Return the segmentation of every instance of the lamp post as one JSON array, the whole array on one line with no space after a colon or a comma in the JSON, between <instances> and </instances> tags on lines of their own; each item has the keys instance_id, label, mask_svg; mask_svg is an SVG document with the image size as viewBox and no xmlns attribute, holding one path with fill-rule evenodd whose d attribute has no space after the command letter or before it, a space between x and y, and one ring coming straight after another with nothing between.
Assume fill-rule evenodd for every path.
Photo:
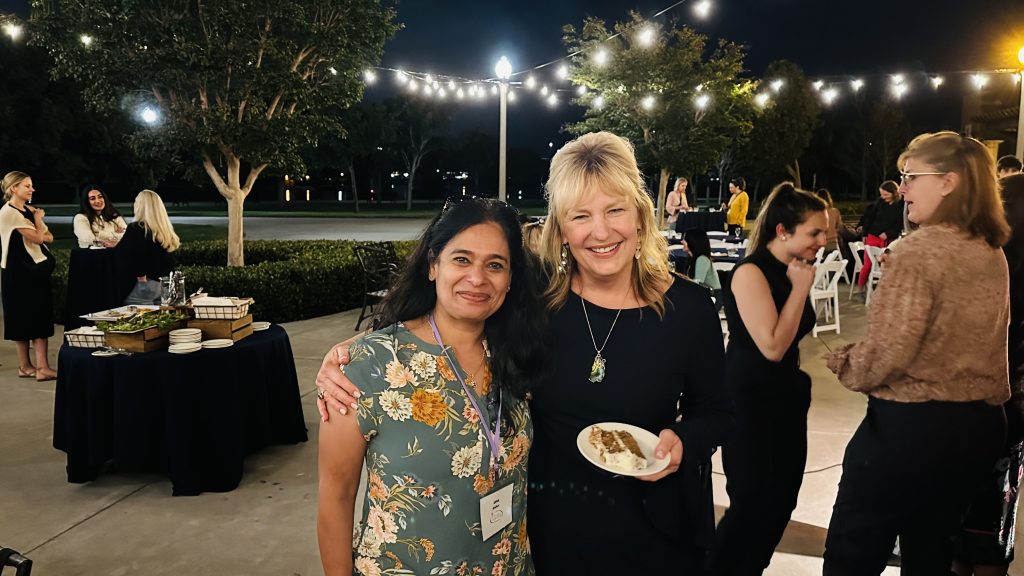
<instances>
[{"instance_id":1,"label":"lamp post","mask_svg":"<svg viewBox=\"0 0 1024 576\"><path fill-rule=\"evenodd\" d=\"M1021 82L1019 84L1021 88L1020 105L1018 115L1018 120L1016 146L1016 157L1020 158L1024 157L1024 46L1018 51L1018 60L1022 67L1019 73Z\"/></svg>"},{"instance_id":2,"label":"lamp post","mask_svg":"<svg viewBox=\"0 0 1024 576\"><path fill-rule=\"evenodd\" d=\"M500 105L499 156L499 176L498 197L502 202L506 201L506 157L507 121L508 81L512 72L511 62L503 55L495 66L495 72L500 81Z\"/></svg>"}]
</instances>

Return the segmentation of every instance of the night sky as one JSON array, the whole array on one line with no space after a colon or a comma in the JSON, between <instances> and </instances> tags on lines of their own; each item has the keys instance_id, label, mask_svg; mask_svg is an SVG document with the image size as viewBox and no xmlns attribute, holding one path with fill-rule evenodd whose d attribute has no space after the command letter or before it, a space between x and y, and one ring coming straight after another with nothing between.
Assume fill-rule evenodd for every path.
<instances>
[{"instance_id":1,"label":"night sky","mask_svg":"<svg viewBox=\"0 0 1024 576\"><path fill-rule=\"evenodd\" d=\"M798 63L811 78L820 75L862 75L869 86L885 82L887 73L968 71L1016 66L1016 48L1024 43L1024 0L716 0L709 19L701 21L693 17L691 0L660 17L677 19L714 38L726 38L746 45L748 74L758 76L769 62L783 57ZM500 54L509 56L517 72L566 55L561 43L561 27L568 22L578 26L586 15L598 16L609 22L627 19L629 8L648 16L674 3L670 0L625 2L609 0L523 0L496 2L477 0L406 0L398 5L398 16L404 27L385 48L382 66L476 78L489 77ZM558 131L561 124L579 117L582 110L564 103L552 110L534 98L521 98L510 112L510 143L537 149L567 139ZM916 88L903 102L916 127L930 129L959 124L959 98L967 89L967 77L947 76L947 84L939 95L924 87L922 75ZM456 110L456 130L475 127L488 132L497 132L497 103L495 98L485 104L451 104ZM367 91L369 99L390 96L398 90L391 74ZM0 0L0 11L26 13L26 1Z\"/></svg>"}]
</instances>

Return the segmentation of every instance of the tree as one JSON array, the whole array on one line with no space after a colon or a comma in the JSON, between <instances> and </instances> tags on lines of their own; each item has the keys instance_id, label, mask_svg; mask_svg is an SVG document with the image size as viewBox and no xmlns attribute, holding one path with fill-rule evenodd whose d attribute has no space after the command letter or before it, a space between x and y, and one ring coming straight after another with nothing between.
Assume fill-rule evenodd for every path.
<instances>
[{"instance_id":1,"label":"tree","mask_svg":"<svg viewBox=\"0 0 1024 576\"><path fill-rule=\"evenodd\" d=\"M781 81L778 90L771 93L771 100L762 114L755 120L748 145L743 148L740 156L746 165L763 174L769 174L784 168L797 187L801 187L800 157L808 145L818 122L820 107L819 96L807 81L801 69L793 63L785 61L776 61L769 65L765 74L765 83Z\"/></svg>"},{"instance_id":2,"label":"tree","mask_svg":"<svg viewBox=\"0 0 1024 576\"><path fill-rule=\"evenodd\" d=\"M135 132L128 140L135 151L178 150L195 160L228 203L229 231L228 265L243 265L243 203L260 174L270 165L299 174L305 171L299 151L324 135L345 130L334 110L347 108L362 98L362 70L378 62L385 42L396 30L395 11L378 0L248 0L244 2L119 0L32 0L33 41L47 48L54 60L53 76L77 79L86 103L99 110L118 110L129 115L145 104L159 110L160 125Z\"/></svg>"},{"instance_id":3,"label":"tree","mask_svg":"<svg viewBox=\"0 0 1024 576\"><path fill-rule=\"evenodd\" d=\"M615 38L600 19L588 18L579 34L572 26L564 26L564 43L571 54L573 65L571 76L574 82L587 88L587 93L577 99L577 103L588 107L585 120L566 126L568 131L578 134L598 130L607 130L642 143L638 148L638 156L660 172L656 201L661 215L670 174L691 174L705 171L719 160L723 152L738 141L742 142L752 125L751 83L737 80L743 69L743 50L738 45L723 40L705 57L707 38L686 27L657 29L633 12L630 21L615 24ZM602 50L607 57L603 61L596 56Z\"/></svg>"},{"instance_id":4,"label":"tree","mask_svg":"<svg viewBox=\"0 0 1024 576\"><path fill-rule=\"evenodd\" d=\"M391 100L390 105L398 109L399 127L396 141L398 150L408 173L406 201L406 209L411 211L415 175L424 158L436 149L437 137L444 132L450 120L450 113L448 109L422 100L411 99L403 101Z\"/></svg>"}]
</instances>

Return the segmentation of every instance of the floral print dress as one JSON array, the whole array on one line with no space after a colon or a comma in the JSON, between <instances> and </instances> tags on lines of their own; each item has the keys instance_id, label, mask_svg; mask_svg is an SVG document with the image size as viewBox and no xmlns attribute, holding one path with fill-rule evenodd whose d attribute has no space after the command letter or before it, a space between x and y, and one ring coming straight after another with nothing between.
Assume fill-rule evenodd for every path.
<instances>
[{"instance_id":1,"label":"floral print dress","mask_svg":"<svg viewBox=\"0 0 1024 576\"><path fill-rule=\"evenodd\" d=\"M497 475L489 472L490 450L480 426L480 419L453 370L463 370L449 363L440 346L423 341L400 324L367 335L354 344L345 373L362 391L357 412L360 429L367 441L366 462L368 478L362 513L353 535L353 558L356 573L366 576L409 574L424 575L513 575L534 574L526 530L526 482L528 453L534 434L527 404L506 394L501 397L509 415L503 422ZM480 524L480 498L508 484L513 484L512 512L513 522L483 542ZM476 400L492 423L497 411L496 393Z\"/></svg>"}]
</instances>

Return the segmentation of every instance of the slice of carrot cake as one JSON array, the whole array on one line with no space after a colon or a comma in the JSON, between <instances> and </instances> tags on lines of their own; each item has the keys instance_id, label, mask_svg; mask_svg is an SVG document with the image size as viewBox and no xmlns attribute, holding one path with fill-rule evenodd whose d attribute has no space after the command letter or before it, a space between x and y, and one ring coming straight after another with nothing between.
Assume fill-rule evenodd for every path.
<instances>
[{"instance_id":1,"label":"slice of carrot cake","mask_svg":"<svg viewBox=\"0 0 1024 576\"><path fill-rule=\"evenodd\" d=\"M591 445L597 452L603 463L612 468L624 471L636 472L647 468L648 463L635 439L630 433L620 430L605 430L597 426L592 426L589 436L589 441Z\"/></svg>"}]
</instances>

